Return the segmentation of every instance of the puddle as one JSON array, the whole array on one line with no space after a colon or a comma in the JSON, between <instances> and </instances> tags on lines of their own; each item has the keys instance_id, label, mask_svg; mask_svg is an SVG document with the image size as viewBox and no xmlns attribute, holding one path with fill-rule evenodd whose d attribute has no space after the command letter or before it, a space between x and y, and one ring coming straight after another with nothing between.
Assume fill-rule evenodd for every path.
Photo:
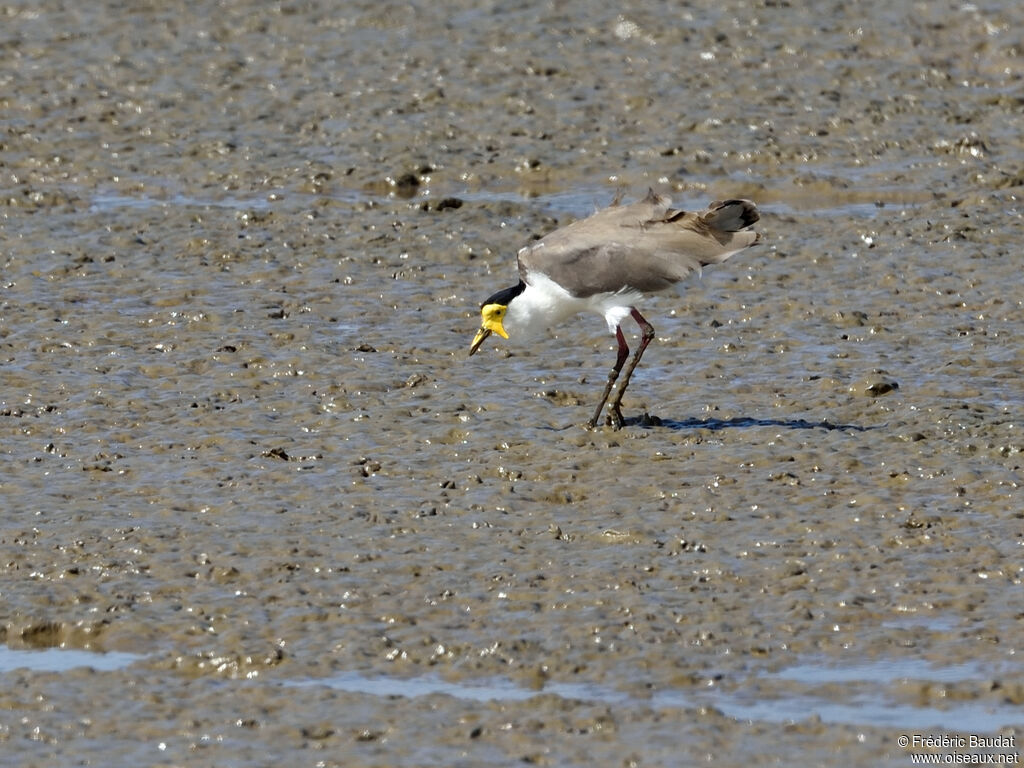
<instances>
[{"instance_id":1,"label":"puddle","mask_svg":"<svg viewBox=\"0 0 1024 768\"><path fill-rule=\"evenodd\" d=\"M467 683L451 683L432 675L415 678L371 677L355 672L346 672L328 678L289 683L301 687L325 685L332 688L352 693L363 693L378 696L389 696L416 697L440 694L473 701L521 701L542 695L554 695L565 699L614 703L632 703L633 699L628 695L603 686L554 682L546 684L542 689L527 689L500 678L489 678Z\"/></svg>"},{"instance_id":2,"label":"puddle","mask_svg":"<svg viewBox=\"0 0 1024 768\"><path fill-rule=\"evenodd\" d=\"M216 197L199 197L180 193L148 194L131 195L114 192L103 192L94 194L91 199L90 212L114 213L120 209L141 210L164 207L218 209L241 211L266 211L284 201L298 201L304 205L325 197L344 203L354 203L383 197L355 189L341 188L333 189L329 195L315 195L278 188L262 191L257 195L239 197L227 195Z\"/></svg>"},{"instance_id":3,"label":"puddle","mask_svg":"<svg viewBox=\"0 0 1024 768\"><path fill-rule=\"evenodd\" d=\"M62 672L77 668L88 667L98 671L112 671L125 668L142 659L143 655L120 652L101 653L82 650L54 648L19 650L0 645L0 674L5 674L16 670L25 669L36 672Z\"/></svg>"},{"instance_id":4,"label":"puddle","mask_svg":"<svg viewBox=\"0 0 1024 768\"><path fill-rule=\"evenodd\" d=\"M447 682L434 675L406 679L347 672L328 678L289 683L298 686L326 686L342 691L386 697L417 697L440 694L478 702L522 701L541 695L553 695L569 700L652 708L680 708L711 707L734 719L774 723L798 722L815 716L825 723L887 727L897 722L904 728L935 728L982 733L1024 723L1024 715L1018 707L990 702L958 702L944 709L888 703L885 691L853 693L842 701L816 695L811 691L756 699L745 692L657 690L649 697L636 697L610 687L593 684L550 682L541 689L528 689L498 677L464 683ZM938 668L922 660L871 662L840 668L811 664L794 666L759 679L782 680L813 686L832 683L876 683L883 686L900 679L919 679L940 682L956 682L989 677L982 665L971 663Z\"/></svg>"},{"instance_id":5,"label":"puddle","mask_svg":"<svg viewBox=\"0 0 1024 768\"><path fill-rule=\"evenodd\" d=\"M886 210L887 205L879 205L874 202L843 202L821 198L809 204L777 202L759 205L759 209L764 213L775 215L786 215L790 216L805 215L808 210L812 210L838 217L861 219L869 219L877 217ZM900 203L899 208L909 208L914 206ZM894 203L888 207L896 207Z\"/></svg>"},{"instance_id":6,"label":"puddle","mask_svg":"<svg viewBox=\"0 0 1024 768\"><path fill-rule=\"evenodd\" d=\"M920 615L911 613L898 618L881 622L881 626L885 628L904 629L917 629L922 628L929 631L938 632L950 632L957 628L961 621L958 617L939 615Z\"/></svg>"},{"instance_id":7,"label":"puddle","mask_svg":"<svg viewBox=\"0 0 1024 768\"><path fill-rule=\"evenodd\" d=\"M951 683L992 678L997 671L974 661L938 667L920 659L897 660L883 660L835 667L824 665L804 664L786 668L771 677L812 685L861 682L885 684L900 680L918 680L945 683Z\"/></svg>"},{"instance_id":8,"label":"puddle","mask_svg":"<svg viewBox=\"0 0 1024 768\"><path fill-rule=\"evenodd\" d=\"M202 199L179 194L171 195L165 198L158 198L146 196L133 196L112 193L94 195L89 209L94 212L107 212L124 208L142 210L167 206L178 207L223 208L238 210L268 210L271 204L265 196L259 197L237 198L226 197L215 199Z\"/></svg>"},{"instance_id":9,"label":"puddle","mask_svg":"<svg viewBox=\"0 0 1024 768\"><path fill-rule=\"evenodd\" d=\"M585 217L609 205L614 197L614 191L589 188L572 188L565 191L535 195L524 194L520 191L503 191L499 190L473 191L464 189L454 193L455 196L469 202L482 203L504 203L527 204L552 213L570 214L576 217ZM626 202L638 196L638 190L626 195Z\"/></svg>"},{"instance_id":10,"label":"puddle","mask_svg":"<svg viewBox=\"0 0 1024 768\"><path fill-rule=\"evenodd\" d=\"M987 702L961 702L944 709L883 703L878 695L850 696L849 701L841 702L814 696L801 696L745 702L733 696L726 696L724 701L713 700L701 702L715 707L728 716L741 720L777 723L798 722L814 716L829 724L889 727L896 725L904 729L918 730L937 729L976 733L996 732L1002 728L1020 725L1024 720L1024 715L1018 707Z\"/></svg>"}]
</instances>

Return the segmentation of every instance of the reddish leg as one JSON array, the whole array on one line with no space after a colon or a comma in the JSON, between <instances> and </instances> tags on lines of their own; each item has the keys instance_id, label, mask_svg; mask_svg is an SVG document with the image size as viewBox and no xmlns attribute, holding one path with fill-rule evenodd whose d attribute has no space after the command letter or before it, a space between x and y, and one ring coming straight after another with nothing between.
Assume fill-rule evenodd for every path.
<instances>
[{"instance_id":1,"label":"reddish leg","mask_svg":"<svg viewBox=\"0 0 1024 768\"><path fill-rule=\"evenodd\" d=\"M612 370L610 371L605 388L593 416L587 425L590 429L596 427L599 417L612 389L629 353L629 349L621 330L621 327L616 327L616 337L618 344L618 349L617 360Z\"/></svg>"},{"instance_id":2,"label":"reddish leg","mask_svg":"<svg viewBox=\"0 0 1024 768\"><path fill-rule=\"evenodd\" d=\"M641 341L632 358L629 366L626 370L621 383L617 388L616 395L609 407L609 414L614 428L619 429L623 424L623 418L621 412L621 400L630 380L632 374L649 343L653 340L655 333L654 328L647 321L635 308L631 308L630 313L641 329ZM625 345L623 341L620 346L620 360L617 367L621 369ZM621 339L621 331L619 333Z\"/></svg>"}]
</instances>

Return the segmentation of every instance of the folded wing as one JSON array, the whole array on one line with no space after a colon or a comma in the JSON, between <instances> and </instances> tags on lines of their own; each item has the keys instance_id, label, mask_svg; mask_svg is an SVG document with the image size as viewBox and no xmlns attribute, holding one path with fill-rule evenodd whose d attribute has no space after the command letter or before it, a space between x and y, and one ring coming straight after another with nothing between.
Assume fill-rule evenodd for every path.
<instances>
[{"instance_id":1,"label":"folded wing","mask_svg":"<svg viewBox=\"0 0 1024 768\"><path fill-rule=\"evenodd\" d=\"M553 232L519 253L519 267L521 278L529 284L531 272L541 272L580 299L597 294L633 290L645 293L664 291L704 265L721 263L737 252L759 242L760 234L747 229L760 219L754 202L740 199L712 202L705 211L693 212L672 209L668 198L651 192L643 200L624 206L614 205Z\"/></svg>"}]
</instances>

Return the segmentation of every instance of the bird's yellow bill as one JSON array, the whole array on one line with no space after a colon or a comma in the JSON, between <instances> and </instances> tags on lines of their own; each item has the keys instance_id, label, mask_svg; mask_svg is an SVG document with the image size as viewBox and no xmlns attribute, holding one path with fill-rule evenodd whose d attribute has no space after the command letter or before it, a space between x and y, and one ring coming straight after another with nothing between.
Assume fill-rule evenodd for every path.
<instances>
[{"instance_id":1,"label":"bird's yellow bill","mask_svg":"<svg viewBox=\"0 0 1024 768\"><path fill-rule=\"evenodd\" d=\"M485 315L481 327L477 332L471 344L469 355L473 355L479 348L485 339L495 332L504 339L508 339L509 337L502 324L500 316L496 317L489 317Z\"/></svg>"},{"instance_id":2,"label":"bird's yellow bill","mask_svg":"<svg viewBox=\"0 0 1024 768\"><path fill-rule=\"evenodd\" d=\"M470 349L469 354L471 357L478 349L486 338L491 335L491 330L484 328L480 328L473 339Z\"/></svg>"}]
</instances>

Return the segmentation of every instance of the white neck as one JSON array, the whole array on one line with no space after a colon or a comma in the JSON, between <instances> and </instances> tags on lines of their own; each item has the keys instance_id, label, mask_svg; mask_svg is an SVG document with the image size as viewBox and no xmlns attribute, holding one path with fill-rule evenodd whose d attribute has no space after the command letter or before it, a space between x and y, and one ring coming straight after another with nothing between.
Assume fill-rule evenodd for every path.
<instances>
[{"instance_id":1,"label":"white neck","mask_svg":"<svg viewBox=\"0 0 1024 768\"><path fill-rule=\"evenodd\" d=\"M509 303L508 310L503 325L512 338L533 336L586 308L586 302L572 297L565 289L542 275L534 275L525 289Z\"/></svg>"}]
</instances>

